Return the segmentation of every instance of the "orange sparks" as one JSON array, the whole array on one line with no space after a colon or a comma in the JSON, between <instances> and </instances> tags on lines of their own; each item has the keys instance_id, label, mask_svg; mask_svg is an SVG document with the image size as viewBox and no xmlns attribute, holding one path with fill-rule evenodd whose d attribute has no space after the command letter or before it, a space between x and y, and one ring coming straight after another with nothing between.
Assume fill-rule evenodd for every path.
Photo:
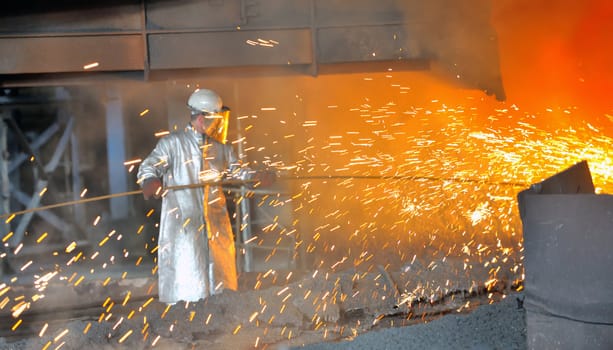
<instances>
[{"instance_id":1,"label":"orange sparks","mask_svg":"<svg viewBox=\"0 0 613 350\"><path fill-rule=\"evenodd\" d=\"M128 291L126 295L122 304L122 306L126 306L126 305L129 300L131 296L131 291Z\"/></svg>"},{"instance_id":2,"label":"orange sparks","mask_svg":"<svg viewBox=\"0 0 613 350\"><path fill-rule=\"evenodd\" d=\"M143 160L139 158L140 159L136 159L124 162L123 164L126 166L140 163Z\"/></svg>"},{"instance_id":3,"label":"orange sparks","mask_svg":"<svg viewBox=\"0 0 613 350\"><path fill-rule=\"evenodd\" d=\"M75 288L77 286L83 281L84 277L83 274L74 284Z\"/></svg>"},{"instance_id":4,"label":"orange sparks","mask_svg":"<svg viewBox=\"0 0 613 350\"><path fill-rule=\"evenodd\" d=\"M168 304L165 309L163 313L161 314L160 318L163 319L166 315L168 311L169 311L172 306L173 305Z\"/></svg>"},{"instance_id":5,"label":"orange sparks","mask_svg":"<svg viewBox=\"0 0 613 350\"><path fill-rule=\"evenodd\" d=\"M142 306L143 309L147 307L152 301L153 303L154 298L152 297L148 299Z\"/></svg>"},{"instance_id":6,"label":"orange sparks","mask_svg":"<svg viewBox=\"0 0 613 350\"><path fill-rule=\"evenodd\" d=\"M16 216L15 214L11 214L5 221L6 224L10 223Z\"/></svg>"},{"instance_id":7,"label":"orange sparks","mask_svg":"<svg viewBox=\"0 0 613 350\"><path fill-rule=\"evenodd\" d=\"M107 236L105 236L99 243L98 245L101 247L109 240L109 237Z\"/></svg>"},{"instance_id":8,"label":"orange sparks","mask_svg":"<svg viewBox=\"0 0 613 350\"><path fill-rule=\"evenodd\" d=\"M125 334L120 338L118 342L121 343L123 343L133 332L133 330L131 329L127 331L126 334Z\"/></svg>"},{"instance_id":9,"label":"orange sparks","mask_svg":"<svg viewBox=\"0 0 613 350\"><path fill-rule=\"evenodd\" d=\"M18 318L26 309L30 307L30 303L22 301L20 303L16 305L11 309L13 318Z\"/></svg>"},{"instance_id":10,"label":"orange sparks","mask_svg":"<svg viewBox=\"0 0 613 350\"><path fill-rule=\"evenodd\" d=\"M38 237L40 238L37 238L36 242L38 243L42 242L47 236L48 234L49 233L45 232L41 234L42 235Z\"/></svg>"},{"instance_id":11,"label":"orange sparks","mask_svg":"<svg viewBox=\"0 0 613 350\"><path fill-rule=\"evenodd\" d=\"M71 253L76 247L77 246L76 242L72 241L74 242L72 242L65 248L65 252L67 253Z\"/></svg>"},{"instance_id":12,"label":"orange sparks","mask_svg":"<svg viewBox=\"0 0 613 350\"><path fill-rule=\"evenodd\" d=\"M0 296L4 295L5 293L9 291L11 287L10 286L6 286L5 288L5 284L4 284L0 285L0 286L2 289L0 291Z\"/></svg>"},{"instance_id":13,"label":"orange sparks","mask_svg":"<svg viewBox=\"0 0 613 350\"><path fill-rule=\"evenodd\" d=\"M22 319L19 319L11 328L12 331L14 331L21 325L22 321Z\"/></svg>"}]
</instances>

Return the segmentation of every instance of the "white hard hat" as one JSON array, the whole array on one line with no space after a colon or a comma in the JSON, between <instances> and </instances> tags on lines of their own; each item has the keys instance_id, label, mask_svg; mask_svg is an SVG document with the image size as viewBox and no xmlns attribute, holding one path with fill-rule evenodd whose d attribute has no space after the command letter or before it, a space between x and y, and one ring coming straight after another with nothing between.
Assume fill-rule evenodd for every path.
<instances>
[{"instance_id":1,"label":"white hard hat","mask_svg":"<svg viewBox=\"0 0 613 350\"><path fill-rule=\"evenodd\" d=\"M221 98L218 94L211 90L205 89L198 89L192 93L188 100L187 104L192 110L200 112L213 113L220 112L222 109L223 103Z\"/></svg>"}]
</instances>

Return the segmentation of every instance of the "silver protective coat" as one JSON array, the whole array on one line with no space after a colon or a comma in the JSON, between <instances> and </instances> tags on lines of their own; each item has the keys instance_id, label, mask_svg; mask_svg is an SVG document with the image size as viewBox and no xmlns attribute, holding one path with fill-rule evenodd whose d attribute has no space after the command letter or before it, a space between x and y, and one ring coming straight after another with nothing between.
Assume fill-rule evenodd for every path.
<instances>
[{"instance_id":1,"label":"silver protective coat","mask_svg":"<svg viewBox=\"0 0 613 350\"><path fill-rule=\"evenodd\" d=\"M203 187L169 191L163 195L158 245L159 301L167 303L174 303L178 301L197 301L225 289L237 290L237 277L234 239L226 205L226 200L221 186L209 185ZM145 180L156 177L161 179L165 187L194 184L229 177L245 176L246 171L240 169L238 160L230 144L225 145L204 136L189 125L184 130L174 132L159 140L155 148L141 164L138 173L138 180L141 185Z\"/></svg>"}]
</instances>

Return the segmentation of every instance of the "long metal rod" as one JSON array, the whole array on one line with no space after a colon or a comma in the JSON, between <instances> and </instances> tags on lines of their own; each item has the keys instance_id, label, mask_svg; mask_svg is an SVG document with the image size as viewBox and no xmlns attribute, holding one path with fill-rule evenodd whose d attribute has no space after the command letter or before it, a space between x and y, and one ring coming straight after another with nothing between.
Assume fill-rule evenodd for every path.
<instances>
[{"instance_id":1,"label":"long metal rod","mask_svg":"<svg viewBox=\"0 0 613 350\"><path fill-rule=\"evenodd\" d=\"M443 181L463 183L471 183L501 186L524 187L529 187L529 184L513 182L494 182L483 180L459 178L444 178L425 176L397 176L375 175L371 176L339 175L315 175L311 176L284 176L278 177L278 180L346 180L353 179L376 180L404 180L417 181L421 180L432 181ZM130 195L141 194L142 190L131 191L112 194L58 203L40 207L32 208L7 214L0 215L0 219L24 214L32 212L73 205ZM163 190L177 190L197 188L209 185L244 185L250 183L255 183L259 180L223 180L225 181L208 182L168 187Z\"/></svg>"},{"instance_id":2,"label":"long metal rod","mask_svg":"<svg viewBox=\"0 0 613 350\"><path fill-rule=\"evenodd\" d=\"M311 176L285 176L278 178L281 180L341 180L355 179L376 180L404 180L417 181L421 180L432 181L467 183L472 183L494 185L501 186L524 187L529 187L530 184L515 182L494 182L486 180L459 178L448 178L425 176L401 176L373 175L371 176L367 175L363 176L355 175L315 175Z\"/></svg>"},{"instance_id":3,"label":"long metal rod","mask_svg":"<svg viewBox=\"0 0 613 350\"><path fill-rule=\"evenodd\" d=\"M27 209L6 214L0 215L0 219L9 218L11 219L15 216L45 210L61 207L80 204L118 197L134 195L143 193L142 189L124 192L104 195L59 203ZM257 182L257 180L223 180L225 181L205 182L201 183L175 186L164 188L163 191L174 190L178 190L198 188L210 185L234 185Z\"/></svg>"}]
</instances>

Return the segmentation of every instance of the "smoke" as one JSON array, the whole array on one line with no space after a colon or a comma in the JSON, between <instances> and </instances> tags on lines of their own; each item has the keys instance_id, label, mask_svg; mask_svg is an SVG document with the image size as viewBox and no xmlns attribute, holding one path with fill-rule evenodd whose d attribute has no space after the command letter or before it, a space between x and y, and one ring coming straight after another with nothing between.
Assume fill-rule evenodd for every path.
<instances>
[{"instance_id":1,"label":"smoke","mask_svg":"<svg viewBox=\"0 0 613 350\"><path fill-rule=\"evenodd\" d=\"M497 36L491 24L491 0L454 1L438 0L433 1L413 3L405 8L408 32L416 37L421 47L433 61L433 73L445 79L447 83L466 88L474 88L482 90L487 94L495 96L497 100L504 101L506 97L500 73Z\"/></svg>"},{"instance_id":2,"label":"smoke","mask_svg":"<svg viewBox=\"0 0 613 350\"><path fill-rule=\"evenodd\" d=\"M291 232L297 239L297 247L315 267L344 269L350 267L370 270L375 264L396 266L404 264L415 256L465 256L470 259L488 260L519 259L521 250L521 230L515 198L518 191L584 158L590 160L604 188L610 187L606 175L611 163L602 156L608 139L600 129L591 129L588 121L551 125L551 118L573 119L579 112L571 110L525 111L510 103L499 102L477 90L460 89L437 76L424 72L402 72L386 71L379 73L293 77L248 78L235 80L234 95L239 97L236 117L240 118L246 159L255 164L267 164L282 170L280 174L305 177L301 180L280 180L276 187L290 196L274 201L290 208L287 228L257 233L259 239L268 234L287 244L285 233ZM339 177L335 179L308 178L314 176ZM600 142L587 141L596 137Z\"/></svg>"},{"instance_id":3,"label":"smoke","mask_svg":"<svg viewBox=\"0 0 613 350\"><path fill-rule=\"evenodd\" d=\"M613 6L609 1L595 0L578 2L574 1L543 1L498 1L494 3L492 21L499 37L501 68L509 100L519 104L524 108L537 109L560 106L571 106L580 108L584 113L583 118L602 124L602 114L612 110L610 95L613 70L610 66L613 50L608 42L610 34L613 30L610 19L613 13ZM605 121L609 126L611 121Z\"/></svg>"}]
</instances>

